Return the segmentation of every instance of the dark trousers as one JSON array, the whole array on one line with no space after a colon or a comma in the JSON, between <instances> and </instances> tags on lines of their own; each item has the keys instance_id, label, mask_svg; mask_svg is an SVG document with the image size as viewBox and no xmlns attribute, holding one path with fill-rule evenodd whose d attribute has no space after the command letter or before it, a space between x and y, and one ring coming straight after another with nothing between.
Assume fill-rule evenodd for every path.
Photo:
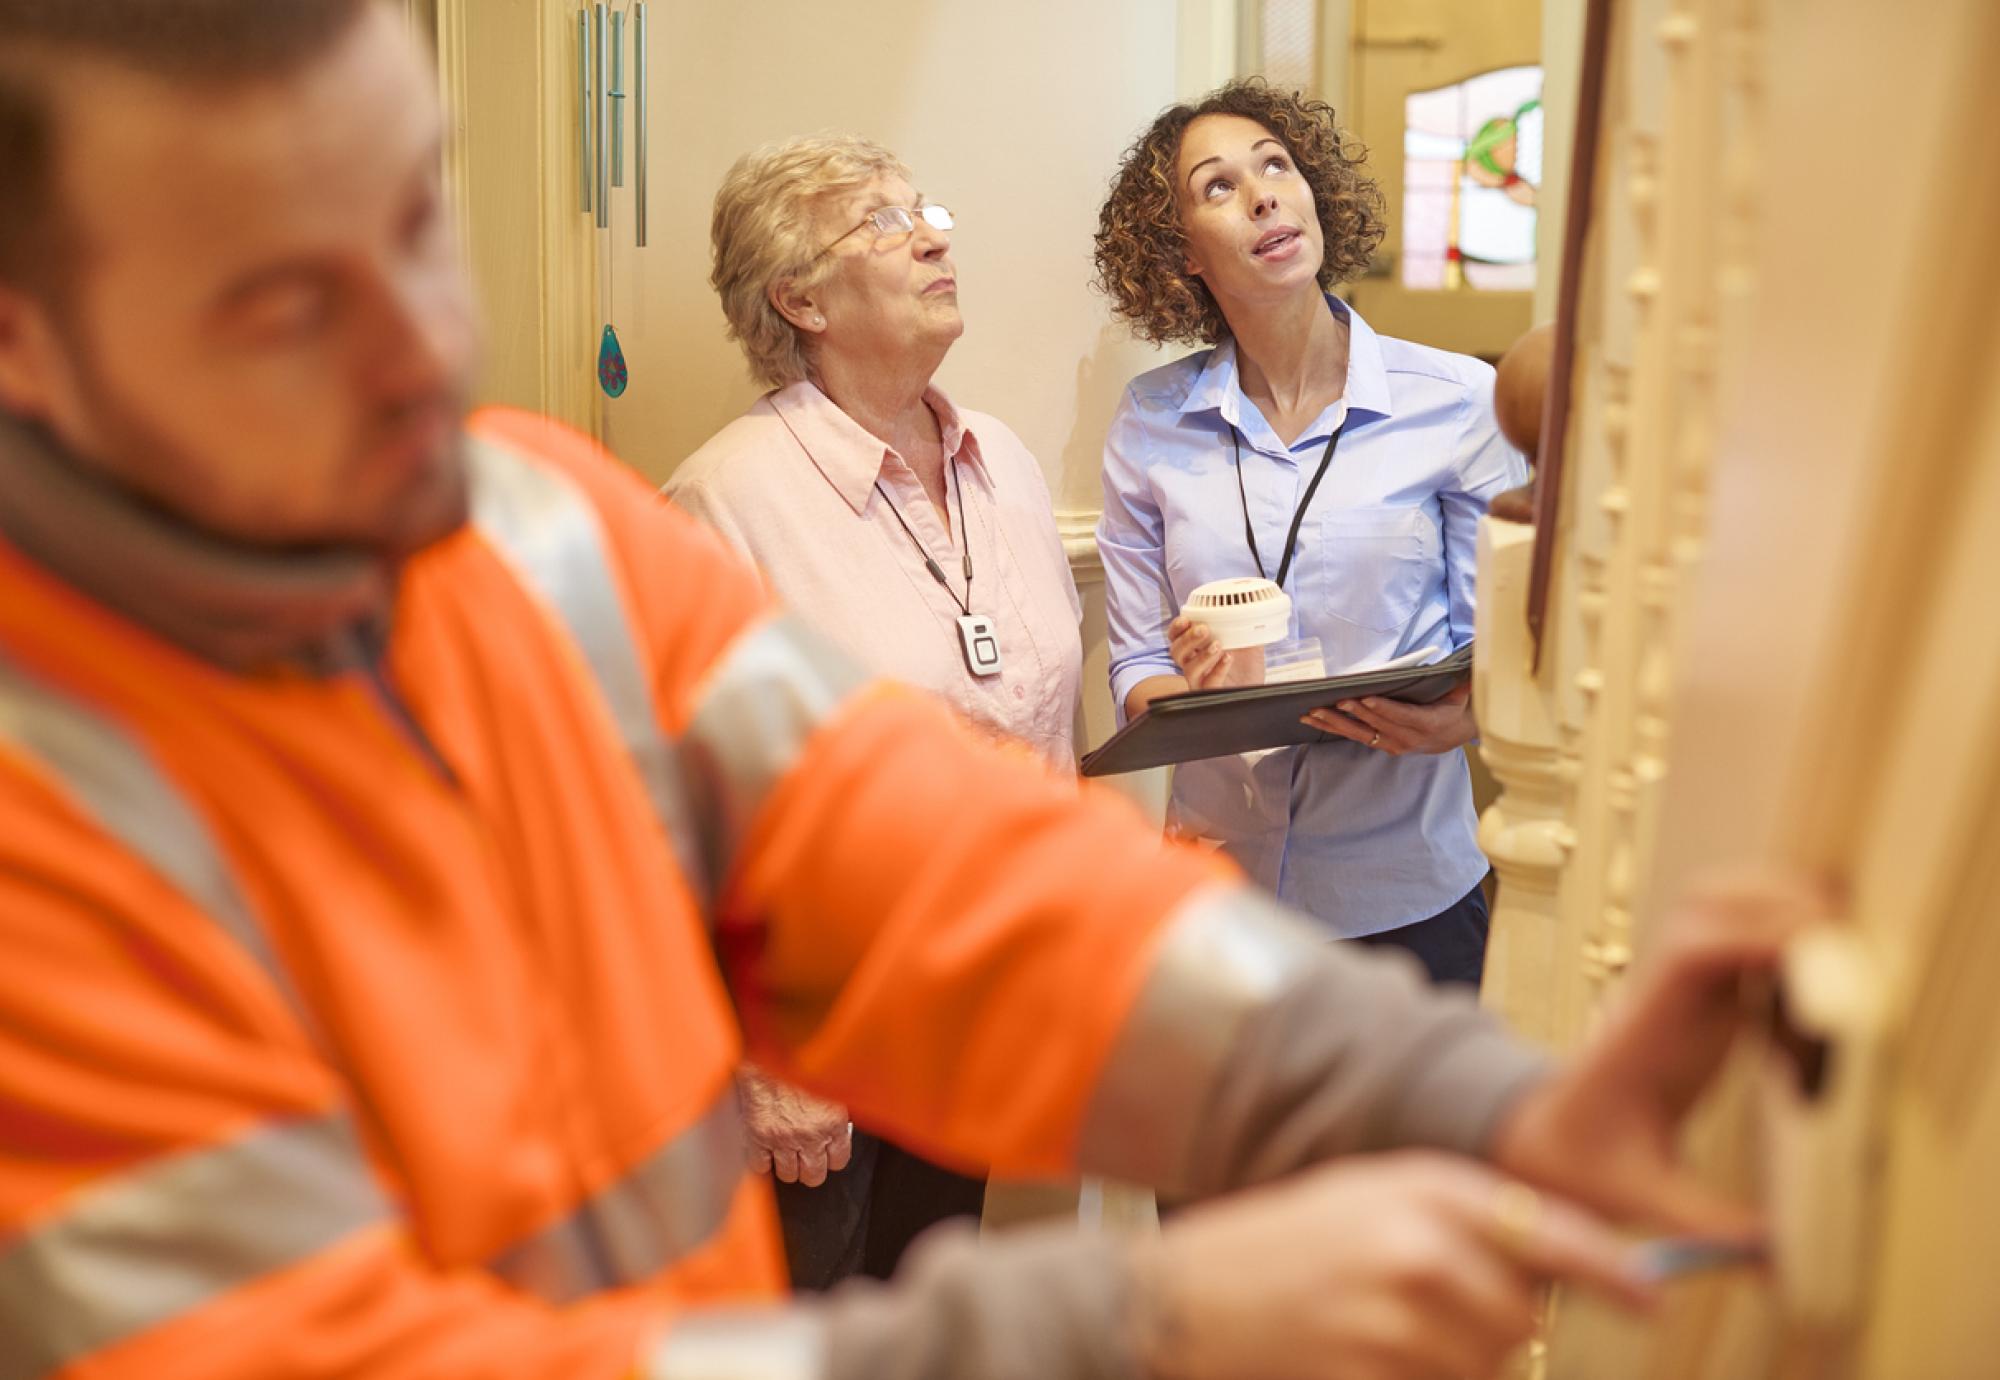
<instances>
[{"instance_id":1,"label":"dark trousers","mask_svg":"<svg viewBox=\"0 0 2000 1380\"><path fill-rule=\"evenodd\" d=\"M850 1165L816 1188L779 1182L775 1186L789 1272L794 1289L822 1291L855 1274L889 1279L911 1241L929 1227L953 1218L978 1216L983 1205L984 1181L947 1170L893 1144L856 1129Z\"/></svg>"},{"instance_id":2,"label":"dark trousers","mask_svg":"<svg viewBox=\"0 0 2000 1380\"><path fill-rule=\"evenodd\" d=\"M1400 948L1420 959L1434 984L1461 983L1479 989L1490 923L1489 910L1483 887L1477 887L1444 911L1413 924L1349 941L1367 946Z\"/></svg>"}]
</instances>

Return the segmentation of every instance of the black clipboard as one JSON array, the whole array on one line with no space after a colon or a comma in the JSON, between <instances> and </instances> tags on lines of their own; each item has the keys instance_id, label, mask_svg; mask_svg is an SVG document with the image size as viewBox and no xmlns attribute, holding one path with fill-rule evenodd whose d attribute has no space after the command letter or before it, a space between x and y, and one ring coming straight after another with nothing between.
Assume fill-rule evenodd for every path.
<instances>
[{"instance_id":1,"label":"black clipboard","mask_svg":"<svg viewBox=\"0 0 2000 1380\"><path fill-rule=\"evenodd\" d=\"M1373 695L1424 705L1442 697L1471 674L1474 646L1469 642L1441 661L1421 666L1238 689L1188 692L1153 700L1147 710L1082 759L1080 770L1084 777L1112 775L1177 763L1287 746L1345 741L1299 722L1306 712L1346 699Z\"/></svg>"}]
</instances>

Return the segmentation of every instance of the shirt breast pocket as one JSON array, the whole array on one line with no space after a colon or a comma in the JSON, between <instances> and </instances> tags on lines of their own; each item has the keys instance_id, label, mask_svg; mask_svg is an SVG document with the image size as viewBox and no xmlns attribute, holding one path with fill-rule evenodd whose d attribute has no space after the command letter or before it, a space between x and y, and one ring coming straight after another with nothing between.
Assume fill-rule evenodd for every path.
<instances>
[{"instance_id":1,"label":"shirt breast pocket","mask_svg":"<svg viewBox=\"0 0 2000 1380\"><path fill-rule=\"evenodd\" d=\"M1316 562L1319 577L1311 596L1320 613L1373 633L1393 632L1407 626L1442 575L1442 543L1437 521L1429 506L1401 505L1351 508L1327 513L1317 525Z\"/></svg>"}]
</instances>

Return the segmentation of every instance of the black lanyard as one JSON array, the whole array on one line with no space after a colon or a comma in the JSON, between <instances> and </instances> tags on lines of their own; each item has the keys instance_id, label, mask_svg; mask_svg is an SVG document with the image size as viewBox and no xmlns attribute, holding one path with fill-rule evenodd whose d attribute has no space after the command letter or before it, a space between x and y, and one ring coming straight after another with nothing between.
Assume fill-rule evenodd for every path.
<instances>
[{"instance_id":1,"label":"black lanyard","mask_svg":"<svg viewBox=\"0 0 2000 1380\"><path fill-rule=\"evenodd\" d=\"M1294 557L1303 518L1333 458L1346 424L1344 419L1330 436L1318 467L1296 509L1289 530L1275 582L1281 589L1284 585ZM1244 514L1246 538L1260 575L1267 579L1271 578L1264 567L1251 520L1241 468L1240 434L1235 426L1231 424L1233 460Z\"/></svg>"},{"instance_id":2,"label":"black lanyard","mask_svg":"<svg viewBox=\"0 0 2000 1380\"><path fill-rule=\"evenodd\" d=\"M961 609L966 616L970 617L970 594L973 578L973 571L969 535L965 525L962 480L958 472L958 461L954 454L950 464L952 487L957 491L958 529L961 543L965 594L963 600L951 587L941 567L915 535L878 479L874 485L921 556L929 573Z\"/></svg>"}]
</instances>

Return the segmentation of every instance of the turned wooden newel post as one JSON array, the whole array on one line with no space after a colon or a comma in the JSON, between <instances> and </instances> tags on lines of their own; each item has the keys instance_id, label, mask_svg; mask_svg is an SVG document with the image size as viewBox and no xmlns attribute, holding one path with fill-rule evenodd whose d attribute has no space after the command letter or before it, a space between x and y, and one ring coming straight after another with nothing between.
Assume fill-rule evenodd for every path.
<instances>
[{"instance_id":1,"label":"turned wooden newel post","mask_svg":"<svg viewBox=\"0 0 2000 1380\"><path fill-rule=\"evenodd\" d=\"M1538 453L1557 332L1552 322L1531 327L1506 353L1498 366L1495 396L1495 411L1501 433L1533 461Z\"/></svg>"},{"instance_id":2,"label":"turned wooden newel post","mask_svg":"<svg viewBox=\"0 0 2000 1380\"><path fill-rule=\"evenodd\" d=\"M1497 871L1499 881L1485 976L1485 1001L1523 1034L1554 1046L1563 1040L1555 1002L1565 950L1558 942L1557 882L1565 854L1555 715L1550 698L1539 682L1527 616L1534 540L1532 485L1499 496L1480 529L1474 694L1481 732L1480 751L1502 790L1480 821L1480 843ZM1537 454L1554 347L1554 327L1541 325L1522 337L1501 361L1495 391L1495 409L1502 434L1533 459Z\"/></svg>"}]
</instances>

